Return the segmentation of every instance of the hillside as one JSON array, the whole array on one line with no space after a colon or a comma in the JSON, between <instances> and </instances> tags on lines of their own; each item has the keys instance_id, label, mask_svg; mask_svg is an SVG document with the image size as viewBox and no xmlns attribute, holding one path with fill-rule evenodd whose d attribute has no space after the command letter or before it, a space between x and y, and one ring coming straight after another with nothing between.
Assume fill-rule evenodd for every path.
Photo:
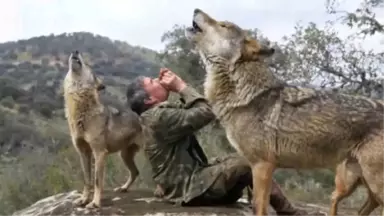
<instances>
[{"instance_id":1,"label":"hillside","mask_svg":"<svg viewBox=\"0 0 384 216\"><path fill-rule=\"evenodd\" d=\"M124 102L124 84L126 80L139 74L146 75L156 74L159 68L156 62L156 52L145 48L133 47L122 41L113 41L108 38L85 32L44 36L0 44L0 154L19 154L21 149L32 148L42 145L49 147L55 147L63 142L60 138L66 139L61 133L66 131L66 125L64 124L63 103L61 88L62 79L66 73L68 55L72 50L77 49L84 53L89 63L93 66L95 73L101 77L108 87L103 95L103 99L112 104ZM51 138L57 140L53 144ZM45 132L52 135L47 137ZM50 143L46 144L47 138Z\"/></svg>"}]
</instances>

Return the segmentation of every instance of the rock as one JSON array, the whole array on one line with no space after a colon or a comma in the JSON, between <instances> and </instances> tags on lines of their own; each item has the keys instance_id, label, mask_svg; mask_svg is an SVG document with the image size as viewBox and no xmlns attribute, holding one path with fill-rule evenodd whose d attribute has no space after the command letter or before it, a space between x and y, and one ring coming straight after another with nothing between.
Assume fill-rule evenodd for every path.
<instances>
[{"instance_id":1,"label":"rock","mask_svg":"<svg viewBox=\"0 0 384 216\"><path fill-rule=\"evenodd\" d=\"M111 190L106 190L103 194L102 207L99 209L88 209L77 207L72 204L74 200L81 196L80 192L76 191L65 193L57 194L43 199L26 208L13 213L12 216L28 216L63 215L70 216L95 215L116 216L131 215L154 216L179 216L200 215L211 216L252 215L252 211L246 199L240 199L236 204L229 206L192 207L182 207L163 202L159 199L153 196L153 191L145 191L135 190L124 193ZM315 212L324 215L329 211L329 205L318 205L297 201L293 202L294 206L305 210L310 213ZM356 209L339 208L339 215L356 215ZM269 205L269 211L270 215L276 215L273 209Z\"/></svg>"},{"instance_id":2,"label":"rock","mask_svg":"<svg viewBox=\"0 0 384 216\"><path fill-rule=\"evenodd\" d=\"M224 215L252 215L252 212L248 204L240 202L234 205L216 207L218 206L206 207L182 207L163 202L157 198L153 198L153 191L129 191L125 193L119 193L111 191L105 191L103 194L102 207L99 209L93 209L91 210L74 206L72 202L82 195L77 191L71 191L73 192L57 194L43 199L26 208L13 213L12 215L15 216L21 215L26 216L60 215L76 216L81 215L109 215L113 216L134 215L156 216L189 215L226 216Z\"/></svg>"}]
</instances>

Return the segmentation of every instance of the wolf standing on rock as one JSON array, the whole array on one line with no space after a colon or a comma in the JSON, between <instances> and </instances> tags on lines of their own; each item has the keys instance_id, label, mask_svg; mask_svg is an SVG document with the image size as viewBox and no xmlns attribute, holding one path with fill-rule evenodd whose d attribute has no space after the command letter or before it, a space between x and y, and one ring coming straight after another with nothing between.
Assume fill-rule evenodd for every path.
<instances>
[{"instance_id":1,"label":"wolf standing on rock","mask_svg":"<svg viewBox=\"0 0 384 216\"><path fill-rule=\"evenodd\" d=\"M96 77L89 66L84 61L81 55L78 51L74 51L69 58L69 70L64 80L64 88L65 110L66 115L73 144L79 154L83 173L84 185L82 197L75 201L76 205L86 206L88 208L100 207L104 178L104 166L105 160L108 154L120 151L120 154L130 174L125 184L118 188L119 191L126 191L135 180L139 173L134 161L134 157L144 141L144 131L138 115L130 110L118 113L114 113L101 103L98 91L104 88L99 78ZM95 158L95 178L94 194L92 202L90 202L91 176L91 161L92 153Z\"/></svg>"},{"instance_id":2,"label":"wolf standing on rock","mask_svg":"<svg viewBox=\"0 0 384 216\"><path fill-rule=\"evenodd\" d=\"M349 156L354 157L361 168L363 177L378 203L383 206L383 157L384 146L383 139L383 106L380 102L364 97L318 91L313 89L291 86L277 79L270 70L264 60L274 54L274 49L262 46L255 40L246 35L245 31L235 24L225 21L217 21L199 9L195 9L193 16L193 27L186 29L186 36L195 46L205 66L207 73L205 83L205 96L212 107L213 111L225 129L229 141L251 164L253 176L253 198L257 215L266 215L270 196L272 177L275 168L334 168Z\"/></svg>"}]
</instances>

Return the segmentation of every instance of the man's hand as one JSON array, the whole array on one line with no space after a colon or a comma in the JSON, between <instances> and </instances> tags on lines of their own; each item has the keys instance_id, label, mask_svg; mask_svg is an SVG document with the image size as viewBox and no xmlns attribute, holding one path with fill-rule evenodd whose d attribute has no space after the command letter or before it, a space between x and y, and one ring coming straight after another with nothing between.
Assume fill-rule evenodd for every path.
<instances>
[{"instance_id":1,"label":"man's hand","mask_svg":"<svg viewBox=\"0 0 384 216\"><path fill-rule=\"evenodd\" d=\"M160 71L159 79L161 84L162 85L169 90L175 92L179 92L181 91L187 86L185 82L178 76L167 68L162 68Z\"/></svg>"}]
</instances>

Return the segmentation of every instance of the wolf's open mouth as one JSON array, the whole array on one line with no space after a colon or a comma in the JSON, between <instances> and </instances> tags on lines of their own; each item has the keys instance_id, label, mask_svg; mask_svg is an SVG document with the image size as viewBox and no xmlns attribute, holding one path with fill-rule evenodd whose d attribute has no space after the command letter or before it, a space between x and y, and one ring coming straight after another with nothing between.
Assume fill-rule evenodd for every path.
<instances>
[{"instance_id":1,"label":"wolf's open mouth","mask_svg":"<svg viewBox=\"0 0 384 216\"><path fill-rule=\"evenodd\" d=\"M194 20L192 23L192 30L195 32L202 32L202 30Z\"/></svg>"},{"instance_id":2,"label":"wolf's open mouth","mask_svg":"<svg viewBox=\"0 0 384 216\"><path fill-rule=\"evenodd\" d=\"M74 61L80 65L81 65L81 63L80 59L76 56L72 56L71 60Z\"/></svg>"}]
</instances>

